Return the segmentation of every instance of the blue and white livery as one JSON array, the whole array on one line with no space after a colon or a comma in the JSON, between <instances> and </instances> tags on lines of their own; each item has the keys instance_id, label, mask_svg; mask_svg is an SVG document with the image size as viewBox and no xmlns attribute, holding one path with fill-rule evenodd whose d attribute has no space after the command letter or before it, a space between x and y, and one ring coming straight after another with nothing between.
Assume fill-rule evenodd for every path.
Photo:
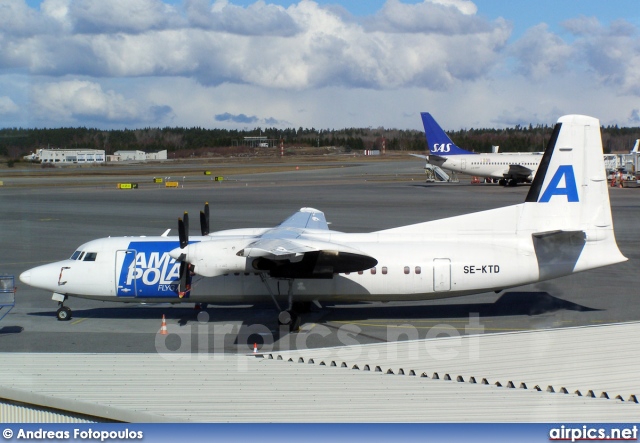
<instances>
[{"instance_id":1,"label":"blue and white livery","mask_svg":"<svg viewBox=\"0 0 640 443\"><path fill-rule=\"evenodd\" d=\"M592 117L569 115L559 119L524 203L491 210L369 233L343 233L330 230L322 212L312 208L303 208L276 227L209 232L207 215L201 214L201 236L188 237L188 220L179 223L179 236L103 238L79 246L70 259L30 269L19 277L24 283L53 292L53 299L59 301L58 319L69 319L72 311L63 304L69 296L129 302L211 303L273 301L280 311L278 321L294 330L301 324L296 305L324 301L341 302L419 300L453 297L520 286L625 261L615 241L602 150L599 121Z\"/></svg>"},{"instance_id":2,"label":"blue and white livery","mask_svg":"<svg viewBox=\"0 0 640 443\"><path fill-rule=\"evenodd\" d=\"M454 144L444 131L437 123L430 113L424 111L421 115L429 152L428 156L418 155L414 156L426 159L429 164L449 171L498 180L501 184L514 186L520 183L532 183L543 154L537 153L474 153L463 149Z\"/></svg>"}]
</instances>

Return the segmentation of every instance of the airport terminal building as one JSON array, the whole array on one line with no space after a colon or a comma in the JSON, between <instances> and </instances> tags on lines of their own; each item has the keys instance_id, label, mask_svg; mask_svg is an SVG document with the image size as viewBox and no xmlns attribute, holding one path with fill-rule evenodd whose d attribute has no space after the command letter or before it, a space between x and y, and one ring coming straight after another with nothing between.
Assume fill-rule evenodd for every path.
<instances>
[{"instance_id":1,"label":"airport terminal building","mask_svg":"<svg viewBox=\"0 0 640 443\"><path fill-rule=\"evenodd\" d=\"M45 148L39 149L35 152L24 157L25 160L43 163L65 163L80 164L99 163L123 161L136 161L163 160L167 160L167 150L157 152L147 153L140 151L117 151L112 155L105 155L105 150L83 149L55 149Z\"/></svg>"},{"instance_id":2,"label":"airport terminal building","mask_svg":"<svg viewBox=\"0 0 640 443\"><path fill-rule=\"evenodd\" d=\"M113 156L113 161L136 161L159 160L167 160L167 150L156 152L150 153L146 153L143 151L135 150L130 151L116 151Z\"/></svg>"},{"instance_id":3,"label":"airport terminal building","mask_svg":"<svg viewBox=\"0 0 640 443\"><path fill-rule=\"evenodd\" d=\"M75 149L48 149L38 149L36 153L25 156L25 160L34 161L38 161L42 163L76 163L80 164L91 163L105 163L105 151L101 150L85 149L81 150Z\"/></svg>"}]
</instances>

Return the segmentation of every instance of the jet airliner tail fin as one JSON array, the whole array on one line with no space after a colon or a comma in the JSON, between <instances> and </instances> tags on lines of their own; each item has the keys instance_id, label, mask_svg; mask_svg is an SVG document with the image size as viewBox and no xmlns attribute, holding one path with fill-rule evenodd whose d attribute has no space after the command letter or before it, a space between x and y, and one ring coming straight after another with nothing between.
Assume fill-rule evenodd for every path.
<instances>
[{"instance_id":1,"label":"jet airliner tail fin","mask_svg":"<svg viewBox=\"0 0 640 443\"><path fill-rule=\"evenodd\" d=\"M425 132L425 135L430 153L435 155L442 156L468 154L474 154L471 152L463 149L455 145L440 126L437 123L430 113L424 111L421 115Z\"/></svg>"}]
</instances>

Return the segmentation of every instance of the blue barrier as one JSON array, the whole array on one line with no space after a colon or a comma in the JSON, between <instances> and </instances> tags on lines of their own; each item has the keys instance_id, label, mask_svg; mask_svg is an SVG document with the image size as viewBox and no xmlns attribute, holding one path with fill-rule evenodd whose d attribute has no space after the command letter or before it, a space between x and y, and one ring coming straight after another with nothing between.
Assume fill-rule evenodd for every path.
<instances>
[{"instance_id":1,"label":"blue barrier","mask_svg":"<svg viewBox=\"0 0 640 443\"><path fill-rule=\"evenodd\" d=\"M14 282L14 276L1 275L0 278L0 321L12 310L15 305L15 294L16 288Z\"/></svg>"}]
</instances>

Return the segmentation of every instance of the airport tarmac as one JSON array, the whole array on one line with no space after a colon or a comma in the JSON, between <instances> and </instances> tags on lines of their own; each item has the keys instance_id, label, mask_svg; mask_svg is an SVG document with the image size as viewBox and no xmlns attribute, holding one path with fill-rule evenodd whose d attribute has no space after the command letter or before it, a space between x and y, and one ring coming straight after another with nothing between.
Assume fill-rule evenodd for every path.
<instances>
[{"instance_id":1,"label":"airport tarmac","mask_svg":"<svg viewBox=\"0 0 640 443\"><path fill-rule=\"evenodd\" d=\"M472 185L466 177L459 183L425 183L421 160L322 162L288 163L275 172L235 173L233 166L225 169L222 183L202 174L213 167L192 165L193 172L180 170L180 188L170 189L152 183L151 176L132 175L63 177L59 174L4 178L5 187L0 188L0 274L16 276L16 308L0 322L0 352L190 352L202 355L221 352L248 353L256 342L261 350L345 345L461 334L486 333L612 323L640 320L640 305L637 301L639 249L640 189L610 189L616 239L628 262L534 285L510 289L499 294L491 293L426 302L364 304L345 306L326 305L304 315L301 332L292 334L277 331L277 311L267 296L263 304L251 306L211 306L205 311L196 311L192 305L130 305L74 299L66 303L73 311L72 321L56 321L57 304L46 291L31 288L18 281L19 274L29 268L68 257L82 243L99 237L158 235L170 227L177 234L177 219L186 210L195 215L206 201L210 202L212 230L276 225L303 206L321 209L334 230L349 232L367 232L524 202L529 187L504 188L496 185ZM139 190L117 190L116 182L139 182ZM165 315L170 335L159 336L161 315ZM173 176L168 165L166 176Z\"/></svg>"}]
</instances>

